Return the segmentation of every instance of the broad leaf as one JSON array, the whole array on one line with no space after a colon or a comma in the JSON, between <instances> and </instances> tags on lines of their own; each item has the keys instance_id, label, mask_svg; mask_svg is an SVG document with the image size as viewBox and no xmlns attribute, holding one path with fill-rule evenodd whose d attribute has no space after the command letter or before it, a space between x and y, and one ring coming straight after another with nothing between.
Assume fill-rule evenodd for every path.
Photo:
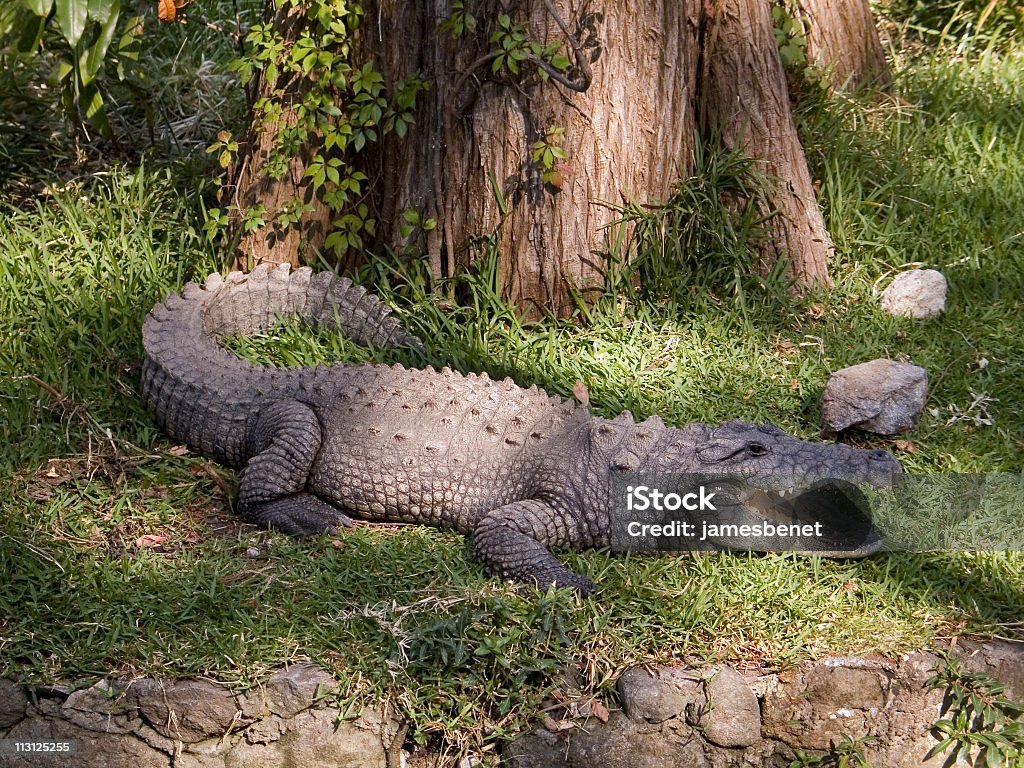
<instances>
[{"instance_id":1,"label":"broad leaf","mask_svg":"<svg viewBox=\"0 0 1024 768\"><path fill-rule=\"evenodd\" d=\"M65 37L72 46L76 45L84 32L88 16L89 4L88 0L56 0L57 17L61 29Z\"/></svg>"},{"instance_id":2,"label":"broad leaf","mask_svg":"<svg viewBox=\"0 0 1024 768\"><path fill-rule=\"evenodd\" d=\"M95 84L91 84L82 89L80 97L80 102L87 118L98 131L106 138L111 138L112 130L106 112L101 94Z\"/></svg>"},{"instance_id":3,"label":"broad leaf","mask_svg":"<svg viewBox=\"0 0 1024 768\"><path fill-rule=\"evenodd\" d=\"M36 50L42 37L46 22L46 15L38 15L30 18L25 22L18 40L17 46L17 50L22 53L29 53Z\"/></svg>"},{"instance_id":4,"label":"broad leaf","mask_svg":"<svg viewBox=\"0 0 1024 768\"><path fill-rule=\"evenodd\" d=\"M53 0L23 0L24 4L27 8L38 16L47 17L49 14L53 6Z\"/></svg>"},{"instance_id":5,"label":"broad leaf","mask_svg":"<svg viewBox=\"0 0 1024 768\"><path fill-rule=\"evenodd\" d=\"M119 13L120 0L88 0L88 16L102 25L106 24L111 15L115 16Z\"/></svg>"},{"instance_id":6,"label":"broad leaf","mask_svg":"<svg viewBox=\"0 0 1024 768\"><path fill-rule=\"evenodd\" d=\"M83 84L88 84L95 78L102 64L115 32L120 10L120 0L107 0L106 17L100 29L99 36L80 61L80 74Z\"/></svg>"}]
</instances>

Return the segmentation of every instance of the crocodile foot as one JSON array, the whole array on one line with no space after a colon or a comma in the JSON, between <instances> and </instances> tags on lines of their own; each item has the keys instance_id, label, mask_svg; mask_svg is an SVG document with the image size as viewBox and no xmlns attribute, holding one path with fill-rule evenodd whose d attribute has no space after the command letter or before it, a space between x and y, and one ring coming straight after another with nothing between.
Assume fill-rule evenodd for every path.
<instances>
[{"instance_id":1,"label":"crocodile foot","mask_svg":"<svg viewBox=\"0 0 1024 768\"><path fill-rule=\"evenodd\" d=\"M247 520L262 527L271 528L293 536L304 536L337 531L339 527L350 527L354 524L353 520L339 510L309 493L302 492L261 503L250 504L243 512Z\"/></svg>"}]
</instances>

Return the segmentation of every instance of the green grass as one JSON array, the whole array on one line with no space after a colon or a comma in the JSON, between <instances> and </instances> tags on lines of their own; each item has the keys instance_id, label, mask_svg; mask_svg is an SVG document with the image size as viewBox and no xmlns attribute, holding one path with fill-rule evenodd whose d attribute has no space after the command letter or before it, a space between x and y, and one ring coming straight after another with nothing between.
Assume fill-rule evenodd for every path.
<instances>
[{"instance_id":1,"label":"green grass","mask_svg":"<svg viewBox=\"0 0 1024 768\"><path fill-rule=\"evenodd\" d=\"M463 537L428 528L361 526L343 536L297 541L240 525L229 509L236 475L180 451L158 434L138 402L139 329L146 311L167 291L214 268L182 165L111 170L93 181L74 181L0 208L0 674L42 679L128 674L209 675L246 685L278 664L311 658L335 672L352 702L398 701L420 740L441 732L456 743L498 737L522 727L562 664L575 661L592 687L607 687L626 666L645 661L714 660L784 666L810 656L857 652L899 653L965 633L1019 633L1024 612L1024 556L1020 553L895 554L846 563L793 556L612 557L605 552L567 554L566 562L602 585L592 600L498 584L473 563ZM1019 383L1024 377L1024 150L1021 52L1014 46L959 57L925 51L902 63L894 98L808 102L801 123L838 253L834 287L798 302L706 260L713 245L741 263L752 225L713 207L716 190L738 178L735 158L709 156L702 176L683 183L666 216L692 225L673 240L648 239L647 276L667 278L656 291L639 296L628 281L573 320L522 323L496 298L487 271L460 279L461 309L421 292L415 264L399 275L379 263L367 270L409 326L431 343L423 359L383 352L379 359L488 371L567 396L583 381L595 413L661 414L668 423L735 418L773 422L804 438L817 435L817 399L830 371L882 355L909 359L929 370L933 391L917 428L900 442L877 439L869 444L894 450L910 472L1022 470L1024 419ZM890 318L876 307L886 277L910 262L943 269L950 281L950 309L939 319L921 322ZM247 357L280 364L363 359L367 353L338 338L285 325L258 339L232 342ZM669 279L679 268L694 282L681 286Z\"/></svg>"}]
</instances>

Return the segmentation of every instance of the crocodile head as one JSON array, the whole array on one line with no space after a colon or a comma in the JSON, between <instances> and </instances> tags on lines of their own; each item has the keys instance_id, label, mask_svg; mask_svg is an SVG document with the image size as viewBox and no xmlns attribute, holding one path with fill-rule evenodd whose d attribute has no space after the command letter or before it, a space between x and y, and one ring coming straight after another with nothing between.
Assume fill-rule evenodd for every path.
<instances>
[{"instance_id":1,"label":"crocodile head","mask_svg":"<svg viewBox=\"0 0 1024 768\"><path fill-rule=\"evenodd\" d=\"M653 474L694 474L722 479L717 498L719 517L740 525L761 523L818 524L818 536L800 542L800 549L837 557L860 557L878 550L883 545L871 522L870 506L862 488L890 488L902 471L898 461L885 451L857 449L841 444L820 443L796 439L775 426L729 421L715 427L695 423L679 429L658 430L643 458L632 467L619 468ZM771 541L748 538L741 540L722 540L723 548L771 550Z\"/></svg>"}]
</instances>

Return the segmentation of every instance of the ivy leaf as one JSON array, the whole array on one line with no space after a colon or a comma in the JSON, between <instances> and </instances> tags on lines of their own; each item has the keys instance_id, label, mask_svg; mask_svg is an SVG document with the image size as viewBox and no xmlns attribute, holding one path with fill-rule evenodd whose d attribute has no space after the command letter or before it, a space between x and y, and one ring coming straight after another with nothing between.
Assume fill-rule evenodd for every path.
<instances>
[{"instance_id":1,"label":"ivy leaf","mask_svg":"<svg viewBox=\"0 0 1024 768\"><path fill-rule=\"evenodd\" d=\"M560 71L567 71L571 65L570 59L563 54L557 54L552 56L550 62L551 66Z\"/></svg>"}]
</instances>

